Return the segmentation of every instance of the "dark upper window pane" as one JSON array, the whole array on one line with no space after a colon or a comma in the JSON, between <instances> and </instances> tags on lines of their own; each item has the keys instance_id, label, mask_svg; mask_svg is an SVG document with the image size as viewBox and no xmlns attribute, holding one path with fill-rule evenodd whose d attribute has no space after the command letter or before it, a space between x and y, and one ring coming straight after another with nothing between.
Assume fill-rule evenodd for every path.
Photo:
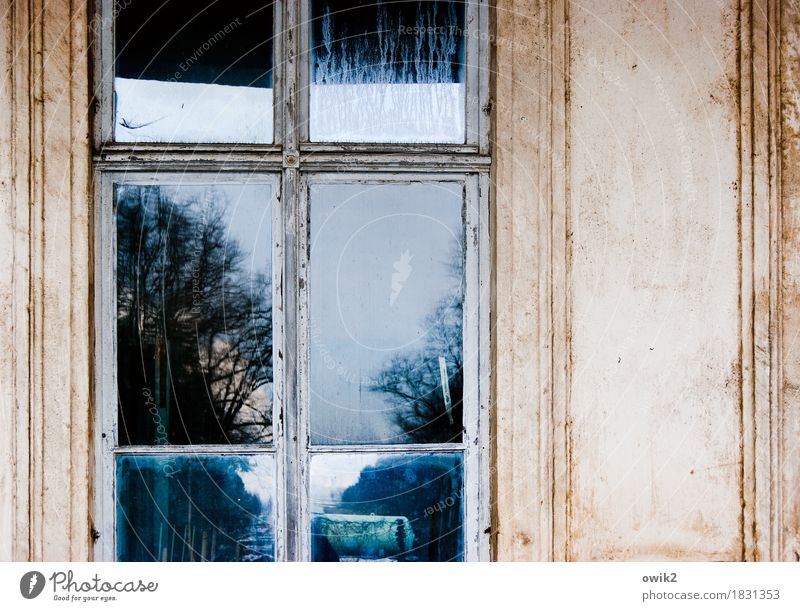
<instances>
[{"instance_id":1,"label":"dark upper window pane","mask_svg":"<svg viewBox=\"0 0 800 611\"><path fill-rule=\"evenodd\" d=\"M273 43L273 3L260 0L203 0L189 3L176 0L137 0L119 7L115 14L115 139L119 141L272 143L273 103L272 89Z\"/></svg>"},{"instance_id":2,"label":"dark upper window pane","mask_svg":"<svg viewBox=\"0 0 800 611\"><path fill-rule=\"evenodd\" d=\"M313 185L310 190L311 214L310 283L310 423L312 444L325 444L458 442L462 435L463 207L463 186L452 183L390 185Z\"/></svg>"},{"instance_id":3,"label":"dark upper window pane","mask_svg":"<svg viewBox=\"0 0 800 611\"><path fill-rule=\"evenodd\" d=\"M275 473L274 458L269 455L228 456L192 455L173 455L143 456L117 456L117 559L124 561L274 561L275 524L274 519Z\"/></svg>"},{"instance_id":4,"label":"dark upper window pane","mask_svg":"<svg viewBox=\"0 0 800 611\"><path fill-rule=\"evenodd\" d=\"M311 460L312 560L319 561L386 560L397 561L463 561L463 511L462 507L463 475L461 454L437 453L404 453L390 455L370 454L330 455L314 455Z\"/></svg>"},{"instance_id":5,"label":"dark upper window pane","mask_svg":"<svg viewBox=\"0 0 800 611\"><path fill-rule=\"evenodd\" d=\"M117 344L120 445L272 442L272 378L271 231L270 187L266 185L188 186L125 185L116 187L117 251Z\"/></svg>"},{"instance_id":6,"label":"dark upper window pane","mask_svg":"<svg viewBox=\"0 0 800 611\"><path fill-rule=\"evenodd\" d=\"M310 114L310 136L312 141L463 143L465 139L464 6L462 2L435 0L384 2L372 0L312 0Z\"/></svg>"}]
</instances>

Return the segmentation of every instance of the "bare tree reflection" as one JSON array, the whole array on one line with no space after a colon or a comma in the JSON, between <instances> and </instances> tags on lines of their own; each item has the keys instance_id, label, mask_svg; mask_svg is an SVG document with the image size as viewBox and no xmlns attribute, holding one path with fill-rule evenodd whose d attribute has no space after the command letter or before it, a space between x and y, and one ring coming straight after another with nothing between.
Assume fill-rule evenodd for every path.
<instances>
[{"instance_id":1,"label":"bare tree reflection","mask_svg":"<svg viewBox=\"0 0 800 611\"><path fill-rule=\"evenodd\" d=\"M415 351L399 355L390 360L378 375L371 387L372 391L384 394L395 408L393 412L394 422L406 435L411 443L442 443L460 441L462 430L463 369L462 340L463 309L461 291L459 287L438 303L426 321L425 327L428 331L421 348ZM446 401L444 379L440 366L440 357L445 361L447 385L450 395L450 401Z\"/></svg>"},{"instance_id":2,"label":"bare tree reflection","mask_svg":"<svg viewBox=\"0 0 800 611\"><path fill-rule=\"evenodd\" d=\"M120 413L120 444L269 442L272 435L271 402L272 356L271 280L266 272L253 270L244 247L228 234L229 207L222 189L125 185L117 190L117 253L118 370Z\"/></svg>"}]
</instances>

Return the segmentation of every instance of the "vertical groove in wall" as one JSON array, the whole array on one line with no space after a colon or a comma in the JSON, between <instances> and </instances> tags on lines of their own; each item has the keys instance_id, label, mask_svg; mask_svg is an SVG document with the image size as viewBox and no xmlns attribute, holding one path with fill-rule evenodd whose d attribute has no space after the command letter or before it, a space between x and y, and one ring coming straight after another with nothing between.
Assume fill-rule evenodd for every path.
<instances>
[{"instance_id":1,"label":"vertical groove in wall","mask_svg":"<svg viewBox=\"0 0 800 611\"><path fill-rule=\"evenodd\" d=\"M0 349L0 365L7 369L11 375L6 378L6 385L0 387L0 561L10 561L13 556L12 543L13 539L5 534L13 531L14 511L12 506L13 502L13 439L8 437L14 430L13 393L8 393L8 387L13 388L15 384L13 375L15 368L13 358L8 362L9 348L4 343ZM11 118L3 113L0 117L0 186L2 193L0 201L0 232L13 233L14 217L12 210L6 206L12 192L11 157L13 153L12 140L4 140L4 135L10 133L12 123ZM5 337L14 335L13 314L13 303L7 302L9 292L13 289L13 265L14 245L9 249L6 241L1 241L0 246L0 258L7 261L9 256L12 261L11 269L0 270L0 311L7 315L0 320L0 343ZM7 15L0 15L0 61L2 65L0 76L0 108L6 108L12 105L9 80L13 78L12 61L13 53L11 49Z\"/></svg>"},{"instance_id":2,"label":"vertical groove in wall","mask_svg":"<svg viewBox=\"0 0 800 611\"><path fill-rule=\"evenodd\" d=\"M571 402L573 365L572 344L572 294L571 290L572 252L572 234L571 225L572 213L570 191L571 153L571 110L570 103L571 45L569 0L564 3L563 21L564 41L563 75L564 89L563 107L564 111L564 148L563 152L564 166L564 196L563 205L565 217L564 231L560 238L564 240L564 272L563 285L565 293L564 302L564 350L563 365L565 373L564 421L566 465L566 511L564 560L570 560L570 551L569 547L571 527L572 473Z\"/></svg>"},{"instance_id":3,"label":"vertical groove in wall","mask_svg":"<svg viewBox=\"0 0 800 611\"><path fill-rule=\"evenodd\" d=\"M770 356L769 382L770 434L770 455L768 472L770 485L769 514L769 560L780 560L780 540L782 515L780 511L781 503L779 431L782 409L782 394L779 388L782 366L782 330L780 312L781 306L780 299L781 287L780 264L782 249L782 224L780 187L781 181L780 151L781 133L779 104L780 96L780 62L781 0L769 0L770 15L768 19L769 87L769 133L770 205L772 209L770 216L770 303L769 314Z\"/></svg>"},{"instance_id":4,"label":"vertical groove in wall","mask_svg":"<svg viewBox=\"0 0 800 611\"><path fill-rule=\"evenodd\" d=\"M29 44L29 4L25 2L12 3L10 30L12 43L13 101L11 118L13 133L12 172L14 203L14 275L13 286L15 298L13 306L15 314L13 344L16 349L15 392L14 472L16 497L13 539L14 559L22 561L31 558L30 516L31 508L30 483L32 474L30 456L31 429L30 425L31 379L30 356L31 352L30 335L31 312L29 308L31 290L30 277L30 235L29 231L30 213L28 202L31 171L30 144L30 118L31 60Z\"/></svg>"},{"instance_id":5,"label":"vertical groove in wall","mask_svg":"<svg viewBox=\"0 0 800 611\"><path fill-rule=\"evenodd\" d=\"M776 66L776 37L779 33L778 0L757 0L752 5L752 56L753 84L751 93L752 117L753 201L753 261L752 272L753 294L753 407L754 423L752 432L753 548L752 555L755 560L777 559L776 531L774 524L779 517L774 500L779 491L775 461L778 423L775 415L779 411L780 395L777 391L775 371L780 369L778 348L780 340L776 314L779 278L777 268L781 250L778 229L780 225L777 185L779 166L776 153L778 124L775 92L778 81Z\"/></svg>"},{"instance_id":6,"label":"vertical groove in wall","mask_svg":"<svg viewBox=\"0 0 800 611\"><path fill-rule=\"evenodd\" d=\"M774 208L770 218L770 242L771 246L770 277L770 323L769 330L772 341L770 347L770 387L769 391L770 419L770 459L769 463L770 497L769 509L770 525L770 560L780 560L783 546L782 535L782 491L780 470L782 450L779 432L782 419L783 396L780 386L782 378L782 336L781 295L782 291L781 274L782 246L781 181L781 124L780 117L781 61L780 45L782 0L770 0L769 35L769 79L770 161L770 205Z\"/></svg>"},{"instance_id":7,"label":"vertical groove in wall","mask_svg":"<svg viewBox=\"0 0 800 611\"><path fill-rule=\"evenodd\" d=\"M552 100L553 68L553 4L549 1L542 9L543 19L539 27L541 41L540 48L545 49L550 65L543 69L539 81L538 96L548 101L539 105L537 129L548 153L543 155L539 153L535 179L539 188L534 204L533 216L538 219L536 240L540 243L537 265L539 269L537 285L538 289L538 298L536 302L536 345L534 349L538 363L539 392L538 429L535 433L539 440L535 458L537 465L538 480L536 486L540 500L538 529L537 558L544 560L552 559L553 537L553 474L552 453L554 434L553 421L553 374L552 370L553 332L553 299L552 266L553 238L553 147L552 132L554 105Z\"/></svg>"},{"instance_id":8,"label":"vertical groove in wall","mask_svg":"<svg viewBox=\"0 0 800 611\"><path fill-rule=\"evenodd\" d=\"M748 36L750 87L746 93L750 116L748 128L749 150L749 168L750 206L748 220L750 226L748 250L750 258L745 267L748 271L749 292L745 314L748 327L746 331L747 351L745 355L749 370L748 380L749 388L748 398L749 403L748 436L746 441L748 445L747 488L750 500L746 518L748 529L745 534L746 550L745 560L757 560L756 517L756 442L757 438L756 397L756 304L755 296L756 286L756 209L759 204L757 193L756 124L755 88L756 84L756 61L754 4L758 0L748 0Z\"/></svg>"},{"instance_id":9,"label":"vertical groove in wall","mask_svg":"<svg viewBox=\"0 0 800 611\"><path fill-rule=\"evenodd\" d=\"M3 124L0 133L0 186L3 194L0 198L0 207L3 216L0 220L0 230L4 235L0 247L5 264L0 275L0 304L3 314L0 324L0 359L6 378L0 388L0 562L19 558L22 545L18 542L20 529L25 524L20 518L21 499L19 494L20 480L25 483L24 471L28 463L18 459L17 449L22 446L17 437L17 425L24 421L18 412L24 407L22 395L27 385L23 377L26 369L23 363L26 353L17 351L17 338L25 339L24 310L15 298L24 286L19 286L25 276L17 270L26 245L18 236L17 228L21 222L17 209L17 181L14 176L18 167L16 139L17 135L15 119L20 71L16 55L17 51L14 25L18 10L17 5L9 5L0 17L0 60L3 64L0 85L0 118Z\"/></svg>"},{"instance_id":10,"label":"vertical groove in wall","mask_svg":"<svg viewBox=\"0 0 800 611\"><path fill-rule=\"evenodd\" d=\"M753 257L750 249L751 237L750 207L752 202L751 197L750 145L749 112L748 93L750 89L749 0L740 0L737 25L738 37L737 69L739 89L738 112L739 116L737 140L739 185L738 214L739 318L738 326L739 342L739 472L740 514L739 518L740 560L747 560L751 546L747 540L750 528L749 512L751 501L749 490L749 466L751 462L749 454L750 386L751 369L749 357L751 353L748 340L750 330L749 309L749 296L751 289L748 274L750 267L747 263Z\"/></svg>"},{"instance_id":11,"label":"vertical groove in wall","mask_svg":"<svg viewBox=\"0 0 800 611\"><path fill-rule=\"evenodd\" d=\"M16 523L15 490L16 475L15 442L17 369L15 353L11 350L16 333L16 307L13 299L6 301L8 294L16 294L15 279L16 255L17 247L15 238L16 216L14 210L14 133L13 126L14 88L13 84L16 72L13 68L13 7L9 7L0 18L0 61L2 65L2 80L0 84L0 108L12 109L8 116L0 115L3 121L2 129L7 135L6 141L0 132L0 186L5 197L0 198L0 210L6 217L0 220L0 230L11 233L8 243L0 243L3 258L10 257L11 264L4 270L8 275L0 274L0 299L4 299L2 306L6 314L0 322L0 342L3 342L0 361L9 373L7 385L0 387L0 470L0 526L0 561L11 561L15 555L13 535ZM10 345L4 343L10 339Z\"/></svg>"},{"instance_id":12,"label":"vertical groove in wall","mask_svg":"<svg viewBox=\"0 0 800 611\"><path fill-rule=\"evenodd\" d=\"M43 440L45 427L44 397L44 371L46 359L43 334L45 301L44 296L45 281L44 274L44 244L46 240L44 224L44 209L45 175L44 168L46 152L44 148L44 68L43 0L32 0L31 30L34 34L31 41L33 89L31 139L31 162L34 170L31 179L31 284L32 290L31 307L34 313L31 320L32 328L31 333L33 348L31 352L33 377L32 384L31 418L32 426L31 458L34 472L32 498L34 513L32 517L32 560L44 561L45 511L45 449Z\"/></svg>"},{"instance_id":13,"label":"vertical groove in wall","mask_svg":"<svg viewBox=\"0 0 800 611\"><path fill-rule=\"evenodd\" d=\"M739 236L737 249L739 274L739 313L738 332L740 340L739 345L740 398L739 403L739 469L738 478L740 507L739 512L739 560L743 560L745 556L744 531L745 502L744 481L744 407L742 402L744 373L742 366L742 334L743 328L741 320L742 315L742 225L743 185L743 170L742 147L743 138L742 129L742 107L741 103L742 91L742 68L743 64L742 55L742 0L739 0L737 27L737 46L738 106L737 144L738 156L738 185L739 189L737 214L738 218L738 230Z\"/></svg>"},{"instance_id":14,"label":"vertical groove in wall","mask_svg":"<svg viewBox=\"0 0 800 611\"><path fill-rule=\"evenodd\" d=\"M42 303L43 276L42 269L43 214L41 201L44 182L43 164L44 158L42 127L42 105L43 101L42 80L42 8L39 0L30 0L29 11L31 39L29 43L31 61L30 114L30 155L31 171L29 188L30 216L30 282L31 294L29 303L31 310L30 326L31 348L30 352L31 386L30 418L31 426L30 454L31 468L30 560L42 561L44 509L43 511L44 477L43 444L44 414L41 408L43 404L43 376L41 371L44 361L44 353L41 334L43 320Z\"/></svg>"},{"instance_id":15,"label":"vertical groove in wall","mask_svg":"<svg viewBox=\"0 0 800 611\"><path fill-rule=\"evenodd\" d=\"M777 75L774 66L775 6L772 0L743 0L740 4L739 40L740 44L739 61L740 113L739 130L740 200L740 262L741 412L740 416L741 554L743 560L766 560L773 557L773 496L776 491L773 484L776 426L773 416L779 399L772 370L775 360L776 329L773 323L777 292L775 271L780 248L775 231L780 222L777 215L775 146L774 123L772 116L776 111L773 92Z\"/></svg>"},{"instance_id":16,"label":"vertical groove in wall","mask_svg":"<svg viewBox=\"0 0 800 611\"><path fill-rule=\"evenodd\" d=\"M800 436L800 361L797 357L800 332L800 120L800 100L798 94L800 79L800 39L797 35L800 30L800 14L795 1L778 2L779 43L778 103L779 113L777 117L779 185L779 223L780 257L778 261L778 318L776 341L781 343L778 352L780 360L776 383L779 396L777 403L776 450L776 481L777 493L774 499L778 527L776 559L784 561L800 561L800 446L796 443Z\"/></svg>"},{"instance_id":17,"label":"vertical groove in wall","mask_svg":"<svg viewBox=\"0 0 800 611\"><path fill-rule=\"evenodd\" d=\"M569 261L568 230L570 213L568 191L569 110L568 105L569 79L569 41L568 0L557 0L551 4L550 45L552 52L552 65L550 77L550 96L551 114L550 137L552 148L550 163L550 238L551 246L549 264L551 272L551 319L552 323L550 363L552 388L550 461L551 465L550 500L552 515L550 559L561 561L568 559L569 473L568 417L570 364L569 359Z\"/></svg>"},{"instance_id":18,"label":"vertical groove in wall","mask_svg":"<svg viewBox=\"0 0 800 611\"><path fill-rule=\"evenodd\" d=\"M64 26L69 35L68 51L67 55L69 83L67 93L69 97L67 104L68 133L75 146L69 153L67 161L68 170L69 218L74 220L77 212L74 197L75 177L75 157L79 152L79 141L75 137L76 127L75 123L77 118L74 106L74 86L72 80L74 73L74 61L75 33L72 27L76 19L74 3L70 0L66 3L68 7L68 21ZM75 302L80 301L80 296L75 290L74 276L76 268L75 254L77 249L75 229L71 224L69 236L69 246L71 270L68 280L69 294L74 297L70 300L68 324L70 331L76 328ZM70 431L74 425L75 399L73 387L76 381L74 377L74 368L70 367L67 372L69 381L67 388L70 395L67 417ZM70 439L68 453L68 482L85 481L86 477L80 477L75 467L76 451L74 440ZM67 532L72 534L74 517L73 506L74 500L83 488L75 487L69 499L67 517ZM73 559L73 539L69 537L67 543L67 558ZM75 355L71 334L67 339L69 346L68 354Z\"/></svg>"},{"instance_id":19,"label":"vertical groove in wall","mask_svg":"<svg viewBox=\"0 0 800 611\"><path fill-rule=\"evenodd\" d=\"M775 496L781 494L778 486L777 445L780 424L776 417L782 400L775 371L780 369L780 326L776 324L779 290L780 220L777 182L779 173L779 164L776 152L778 144L778 101L775 93L779 75L776 65L776 36L780 33L778 0L743 0L740 13L740 137L739 146L740 180L741 422L741 518L742 560L775 560L777 553L775 519L780 520L780 511L776 511Z\"/></svg>"}]
</instances>

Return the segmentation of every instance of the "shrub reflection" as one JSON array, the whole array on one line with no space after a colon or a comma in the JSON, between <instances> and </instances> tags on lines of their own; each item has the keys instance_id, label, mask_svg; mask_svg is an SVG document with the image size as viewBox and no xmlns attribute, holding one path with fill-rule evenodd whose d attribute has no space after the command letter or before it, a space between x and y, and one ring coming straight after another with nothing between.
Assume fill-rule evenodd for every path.
<instances>
[{"instance_id":1,"label":"shrub reflection","mask_svg":"<svg viewBox=\"0 0 800 611\"><path fill-rule=\"evenodd\" d=\"M312 495L312 558L316 561L348 561L371 560L406 561L463 561L462 459L460 454L448 453L403 454L391 455L364 454L315 456L311 463Z\"/></svg>"},{"instance_id":2,"label":"shrub reflection","mask_svg":"<svg viewBox=\"0 0 800 611\"><path fill-rule=\"evenodd\" d=\"M181 562L204 561L274 561L274 464L272 456L211 456L207 455L163 456L122 456L117 459L118 484L117 533L118 558L123 561L162 561Z\"/></svg>"}]
</instances>

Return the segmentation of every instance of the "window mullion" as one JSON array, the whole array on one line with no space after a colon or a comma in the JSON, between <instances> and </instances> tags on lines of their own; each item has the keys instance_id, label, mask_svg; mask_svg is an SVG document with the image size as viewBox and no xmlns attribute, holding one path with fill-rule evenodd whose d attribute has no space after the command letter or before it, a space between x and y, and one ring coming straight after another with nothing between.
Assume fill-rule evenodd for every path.
<instances>
[{"instance_id":1,"label":"window mullion","mask_svg":"<svg viewBox=\"0 0 800 611\"><path fill-rule=\"evenodd\" d=\"M282 360L284 373L283 432L281 461L284 474L280 495L284 504L286 537L285 559L291 561L300 560L300 542L301 522L299 517L302 485L300 465L303 459L300 441L302 437L298 415L299 401L297 388L299 379L298 372L298 363L301 353L298 332L298 298L299 243L304 242L299 237L299 213L300 178L298 169L288 168L283 171L283 199L282 204L285 214L284 234L285 238L284 263L280 283L279 312L284 318L284 353L277 357Z\"/></svg>"},{"instance_id":2,"label":"window mullion","mask_svg":"<svg viewBox=\"0 0 800 611\"><path fill-rule=\"evenodd\" d=\"M281 33L283 56L276 59L282 63L283 85L282 115L284 163L294 167L297 161L291 163L288 157L292 155L298 161L299 139L299 102L300 96L299 87L300 34L301 24L300 17L301 11L300 4L301 0L287 0L284 4L283 23L283 29Z\"/></svg>"},{"instance_id":3,"label":"window mullion","mask_svg":"<svg viewBox=\"0 0 800 611\"><path fill-rule=\"evenodd\" d=\"M298 371L296 379L297 398L296 411L298 429L295 441L298 453L297 470L297 494L298 504L295 517L298 528L298 561L310 561L310 555L309 460L310 462L309 447L310 432L309 425L309 350L308 346L309 336L309 221L308 176L302 173L299 180L296 199L297 207L295 212L297 232L297 262L294 275L297 279L297 348L296 359Z\"/></svg>"}]
</instances>

